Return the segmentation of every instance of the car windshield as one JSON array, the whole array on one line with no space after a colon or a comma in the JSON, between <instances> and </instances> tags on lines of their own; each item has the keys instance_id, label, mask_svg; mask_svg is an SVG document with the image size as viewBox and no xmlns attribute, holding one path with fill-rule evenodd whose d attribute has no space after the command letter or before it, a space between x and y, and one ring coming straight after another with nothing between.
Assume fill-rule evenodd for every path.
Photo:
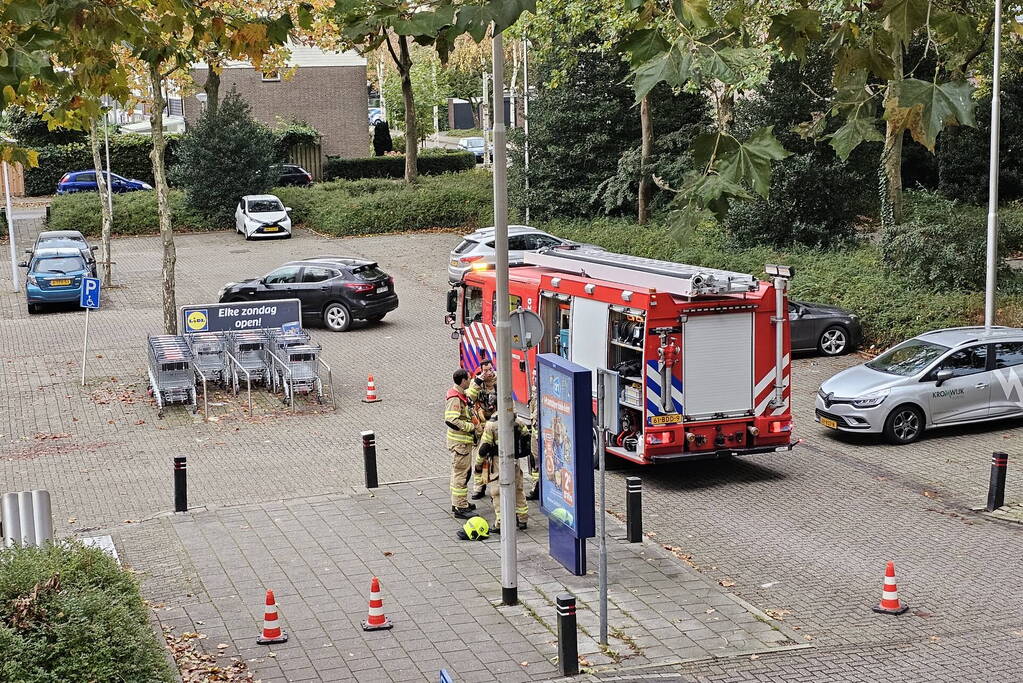
<instances>
[{"instance_id":1,"label":"car windshield","mask_svg":"<svg viewBox=\"0 0 1023 683\"><path fill-rule=\"evenodd\" d=\"M483 138L479 137L475 137L473 138L467 138L462 140L462 144L467 147L483 147L484 143Z\"/></svg>"},{"instance_id":2,"label":"car windshield","mask_svg":"<svg viewBox=\"0 0 1023 683\"><path fill-rule=\"evenodd\" d=\"M893 348L866 364L871 369L890 374L905 376L911 376L919 372L947 351L949 347L917 339L912 339Z\"/></svg>"},{"instance_id":3,"label":"car windshield","mask_svg":"<svg viewBox=\"0 0 1023 683\"><path fill-rule=\"evenodd\" d=\"M373 281L386 278L388 276L382 270L375 266L371 266L358 269L353 274L360 279L368 281Z\"/></svg>"},{"instance_id":4,"label":"car windshield","mask_svg":"<svg viewBox=\"0 0 1023 683\"><path fill-rule=\"evenodd\" d=\"M37 273L50 273L65 274L86 269L83 260L79 257L50 257L36 260L32 270Z\"/></svg>"},{"instance_id":5,"label":"car windshield","mask_svg":"<svg viewBox=\"0 0 1023 683\"><path fill-rule=\"evenodd\" d=\"M268 199L264 200L250 200L248 203L248 209L249 213L263 213L283 211L283 207L279 201L275 199Z\"/></svg>"},{"instance_id":6,"label":"car windshield","mask_svg":"<svg viewBox=\"0 0 1023 683\"><path fill-rule=\"evenodd\" d=\"M40 237L36 247L47 247L51 248L58 247L72 247L77 248L86 244L85 239L73 236L56 236L52 237Z\"/></svg>"}]
</instances>

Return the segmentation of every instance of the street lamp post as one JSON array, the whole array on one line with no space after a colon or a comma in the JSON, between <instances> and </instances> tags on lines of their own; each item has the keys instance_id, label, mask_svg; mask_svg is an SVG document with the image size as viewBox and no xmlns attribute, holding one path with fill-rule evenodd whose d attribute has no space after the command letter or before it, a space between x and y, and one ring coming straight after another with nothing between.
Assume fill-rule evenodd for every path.
<instances>
[{"instance_id":1,"label":"street lamp post","mask_svg":"<svg viewBox=\"0 0 1023 683\"><path fill-rule=\"evenodd\" d=\"M1002 4L1001 0L995 0L993 66L989 162L989 204L987 222L987 249L985 311L985 332L989 332L994 323L998 257L998 204L999 188L998 181L1000 130L1000 84L1001 18Z\"/></svg>"},{"instance_id":2,"label":"street lamp post","mask_svg":"<svg viewBox=\"0 0 1023 683\"><path fill-rule=\"evenodd\" d=\"M493 109L495 113L493 129L494 151L493 170L494 213L497 289L496 322L495 326L497 339L498 436L500 477L501 551L502 602L506 605L517 605L517 530L515 510L515 470L518 466L514 459L514 426L515 412L512 394L512 370L509 296L507 177L507 157L506 132L503 111L503 87L504 59L502 35L495 32L493 39Z\"/></svg>"}]
</instances>

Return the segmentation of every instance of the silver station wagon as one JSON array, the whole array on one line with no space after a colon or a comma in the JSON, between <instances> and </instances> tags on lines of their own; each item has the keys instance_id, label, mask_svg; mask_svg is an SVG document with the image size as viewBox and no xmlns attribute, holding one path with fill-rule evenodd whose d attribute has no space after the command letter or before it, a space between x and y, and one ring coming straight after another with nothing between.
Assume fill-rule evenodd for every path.
<instances>
[{"instance_id":1,"label":"silver station wagon","mask_svg":"<svg viewBox=\"0 0 1023 683\"><path fill-rule=\"evenodd\" d=\"M1023 328L992 327L987 334L984 327L965 327L930 331L899 344L867 363L846 369L821 384L816 399L816 420L825 427L844 432L882 433L890 443L907 444L916 441L925 429L936 427L1023 416Z\"/></svg>"}]
</instances>

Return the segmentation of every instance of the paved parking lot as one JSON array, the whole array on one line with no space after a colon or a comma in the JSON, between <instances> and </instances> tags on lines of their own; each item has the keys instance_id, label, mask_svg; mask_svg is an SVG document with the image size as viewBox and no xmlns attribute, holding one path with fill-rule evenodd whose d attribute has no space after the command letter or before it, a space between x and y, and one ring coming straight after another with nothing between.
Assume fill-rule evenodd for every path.
<instances>
[{"instance_id":1,"label":"paved parking lot","mask_svg":"<svg viewBox=\"0 0 1023 683\"><path fill-rule=\"evenodd\" d=\"M284 260L324 253L371 257L394 276L402 306L382 323L339 334L312 330L336 374L338 411L305 404L303 415L289 416L278 401L262 395L253 416L245 415L234 396L214 394L211 423L174 408L161 421L146 394L144 334L160 332L159 239L148 237L115 241L116 287L105 294L104 307L93 316L86 388L77 386L84 318L75 308L29 317L20 294L0 294L0 480L7 491L47 487L54 495L57 527L62 533L110 529L121 542L144 542L148 553L136 562L159 578L152 591L190 590L173 571L189 561L176 535L157 519L171 508L171 456L189 454L190 503L206 507L258 505L279 500L348 493L362 481L359 432L372 428L378 434L381 481L443 477L447 464L437 419L457 353L442 323L446 276L443 264L454 235L425 234L330 240L300 231L293 240L250 244L229 233L178 237L178 304L210 302L226 281L261 275ZM813 393L820 381L859 359L801 359L794 361L794 406L801 445L791 453L655 469L628 467L611 474L609 508L622 512L625 474L643 476L647 532L713 581L779 619L813 648L803 652L673 670L686 679L727 680L869 680L858 672L876 672L894 680L981 680L1012 677L1023 636L1023 592L1019 580L1021 527L993 521L968 511L985 500L991 451L1010 452L1008 499L1023 500L1023 477L1015 476L1023 430L1018 421L934 433L914 446L894 448L869 439L836 438L812 422ZM900 590L912 609L900 618L874 614L886 560L896 560ZM361 404L366 375L373 373L383 403ZM9 282L9 265L0 265L0 281Z\"/></svg>"}]
</instances>

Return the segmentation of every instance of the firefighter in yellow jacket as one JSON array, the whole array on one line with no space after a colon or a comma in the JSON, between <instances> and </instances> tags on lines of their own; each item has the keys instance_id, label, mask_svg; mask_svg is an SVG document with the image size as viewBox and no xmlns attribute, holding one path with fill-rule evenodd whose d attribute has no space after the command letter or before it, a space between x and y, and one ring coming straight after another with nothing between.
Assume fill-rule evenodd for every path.
<instances>
[{"instance_id":1,"label":"firefighter in yellow jacket","mask_svg":"<svg viewBox=\"0 0 1023 683\"><path fill-rule=\"evenodd\" d=\"M483 426L474 422L469 407L469 401L474 399L479 393L479 384L471 382L467 371L460 368L453 373L454 385L446 393L445 418L447 447L451 457L451 471L450 488L452 511L456 518L467 519L471 518L477 506L468 502L467 482L472 462L472 452L475 441Z\"/></svg>"},{"instance_id":2,"label":"firefighter in yellow jacket","mask_svg":"<svg viewBox=\"0 0 1023 683\"><path fill-rule=\"evenodd\" d=\"M498 459L498 416L496 412L487 422L480 439L479 454L490 461L489 472L489 484L495 516L495 524L490 528L491 533L499 533L501 524L500 501L501 490L500 481L500 469ZM514 465L516 503L515 510L518 529L527 529L528 511L528 506L523 488L522 472L517 462ZM516 433L522 425L516 424Z\"/></svg>"},{"instance_id":3,"label":"firefighter in yellow jacket","mask_svg":"<svg viewBox=\"0 0 1023 683\"><path fill-rule=\"evenodd\" d=\"M496 409L496 374L494 370L492 361L488 358L484 358L481 362L480 367L472 381L470 388L477 393L477 397L471 401L471 409L475 415L483 417L479 422L485 423ZM475 474L473 492L471 497L474 501L484 498L487 483L489 480L488 459L479 457L478 452L474 450L473 469Z\"/></svg>"}]
</instances>

